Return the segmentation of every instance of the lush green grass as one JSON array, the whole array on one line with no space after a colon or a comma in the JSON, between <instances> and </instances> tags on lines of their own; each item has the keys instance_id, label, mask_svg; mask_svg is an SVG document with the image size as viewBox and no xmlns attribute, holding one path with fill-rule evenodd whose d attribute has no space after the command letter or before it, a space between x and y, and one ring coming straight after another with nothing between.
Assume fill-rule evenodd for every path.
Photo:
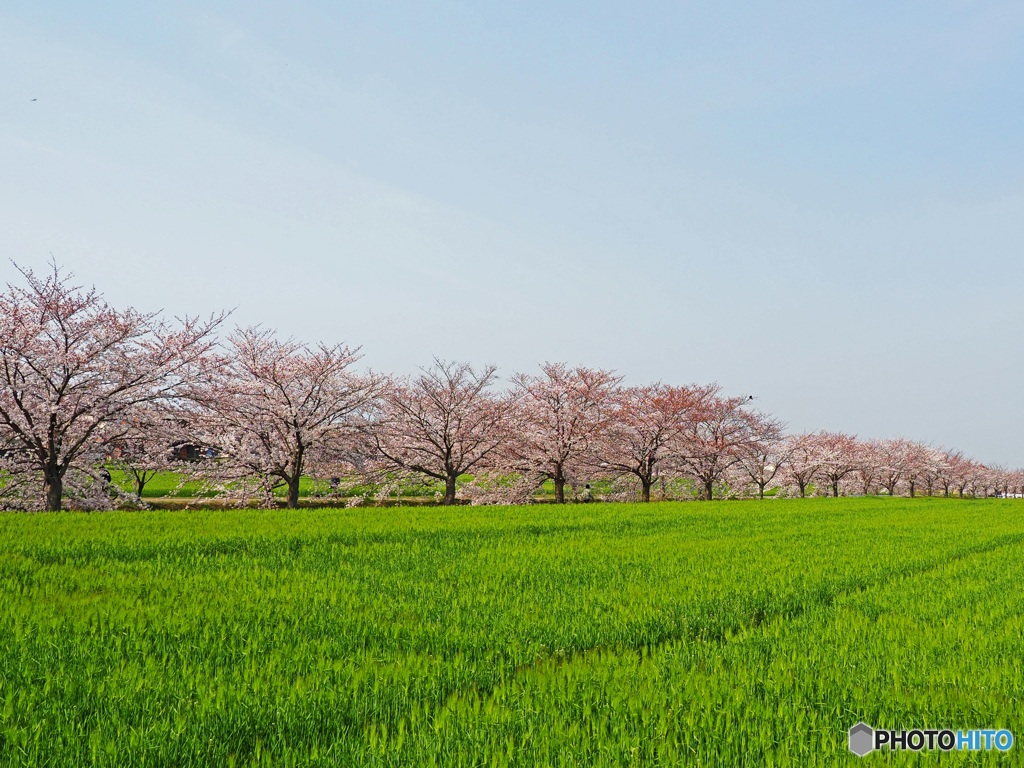
<instances>
[{"instance_id":1,"label":"lush green grass","mask_svg":"<svg viewBox=\"0 0 1024 768\"><path fill-rule=\"evenodd\" d=\"M142 493L144 498L162 498L166 497L191 498L206 495L212 495L208 492L204 493L202 487L197 483L189 483L181 484L181 477L178 473L160 472L147 482ZM115 484L133 493L135 489L134 479L129 475L117 469L110 469L111 481Z\"/></svg>"},{"instance_id":2,"label":"lush green grass","mask_svg":"<svg viewBox=\"0 0 1024 768\"><path fill-rule=\"evenodd\" d=\"M204 489L200 483L192 482L181 483L182 475L174 472L159 472L146 483L141 497L148 499L173 498L187 499L217 496L215 492ZM330 489L322 482L318 483L311 478L304 477L300 478L300 497L307 498L329 493ZM135 489L134 480L129 474L115 468L110 468L111 481L122 488L133 493ZM432 496L436 488L413 483L405 483L401 489L401 496ZM373 494L377 488L366 486L360 486L353 488L346 488L344 493L354 495ZM283 499L287 496L287 488L283 485L274 492L276 496Z\"/></svg>"},{"instance_id":3,"label":"lush green grass","mask_svg":"<svg viewBox=\"0 0 1024 768\"><path fill-rule=\"evenodd\" d=\"M188 482L181 484L182 475L174 472L159 472L145 484L142 496L149 499L173 498L188 499L206 497L214 497L216 493L206 490L198 483ZM433 497L436 491L443 491L443 484L430 485L404 481L399 490L399 497ZM307 498L328 492L328 488L308 477L303 477L300 481L300 497ZM111 466L110 470L112 482L128 491L135 492L134 479L128 474ZM553 480L546 480L538 491L537 496L542 499L547 498L553 499L555 491ZM378 488L367 486L346 489L345 494L360 495L368 494L372 497ZM598 483L595 487L596 493L604 493L610 490L608 483ZM283 486L276 490L275 495L283 499L287 494L287 488ZM472 481L472 476L466 475L460 478L460 483ZM768 494L773 496L777 489L772 489ZM571 487L566 492L571 496Z\"/></svg>"},{"instance_id":4,"label":"lush green grass","mask_svg":"<svg viewBox=\"0 0 1024 768\"><path fill-rule=\"evenodd\" d=\"M861 765L845 748L846 729L858 720L886 727L1007 727L1024 737L1024 503L995 500L810 499L751 502L508 508L7 514L0 521L0 765L520 765ZM885 762L927 764L982 762L981 756L906 753ZM984 755L985 762L1021 763L1017 744L1007 755Z\"/></svg>"}]
</instances>

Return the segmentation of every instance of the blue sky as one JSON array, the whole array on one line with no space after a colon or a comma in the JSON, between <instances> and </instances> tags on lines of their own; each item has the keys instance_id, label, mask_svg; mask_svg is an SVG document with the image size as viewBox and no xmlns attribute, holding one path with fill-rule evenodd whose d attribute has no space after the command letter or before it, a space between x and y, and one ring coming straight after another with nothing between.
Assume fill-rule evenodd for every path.
<instances>
[{"instance_id":1,"label":"blue sky","mask_svg":"<svg viewBox=\"0 0 1024 768\"><path fill-rule=\"evenodd\" d=\"M1022 254L1024 239L1024 4L1007 2L687 3L30 3L13 0L0 10L0 282L18 278L7 259L40 268L52 255L115 302L180 314L234 307L238 324L262 323L307 340L359 344L372 367L407 373L439 356L498 364L506 374L552 359L616 369L631 382L721 382L730 393L750 393L795 430L827 428L873 437L904 435L962 449L984 461L1024 466Z\"/></svg>"}]
</instances>

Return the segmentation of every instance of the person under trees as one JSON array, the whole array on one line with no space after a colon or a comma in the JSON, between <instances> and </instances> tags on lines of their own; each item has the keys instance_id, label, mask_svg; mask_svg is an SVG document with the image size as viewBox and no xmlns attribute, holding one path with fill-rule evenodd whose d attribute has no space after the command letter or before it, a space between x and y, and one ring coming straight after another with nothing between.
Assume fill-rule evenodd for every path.
<instances>
[{"instance_id":1,"label":"person under trees","mask_svg":"<svg viewBox=\"0 0 1024 768\"><path fill-rule=\"evenodd\" d=\"M491 466L493 454L511 435L509 417L511 406L509 398L495 396L489 391L496 379L496 366L486 366L478 372L467 364L435 359L434 364L416 377L388 381L379 395L379 410L374 421L366 426L366 433L373 444L377 472L411 473L444 484L443 506L455 504L457 500L457 481L460 476Z\"/></svg>"},{"instance_id":2,"label":"person under trees","mask_svg":"<svg viewBox=\"0 0 1024 768\"><path fill-rule=\"evenodd\" d=\"M67 492L81 496L91 490L102 499L108 489L97 471L113 446L132 432L132 412L142 407L178 400L192 383L202 377L215 342L214 334L224 315L185 319L171 326L155 314L113 308L94 288L87 290L71 283L73 276L52 263L50 273L39 277L30 269L19 269L27 284L21 288L10 285L0 297L0 425L7 448L2 464L6 473L33 498L22 498L19 503L60 511ZM22 482L32 475L42 482Z\"/></svg>"},{"instance_id":3,"label":"person under trees","mask_svg":"<svg viewBox=\"0 0 1024 768\"><path fill-rule=\"evenodd\" d=\"M518 373L513 376L512 401L514 405L514 439L507 442L501 451L505 469L528 477L553 481L556 503L565 504L565 485L582 470L611 422L616 388L622 379L611 371L581 367L572 368L563 363L546 363L541 366L541 374L536 376Z\"/></svg>"},{"instance_id":4,"label":"person under trees","mask_svg":"<svg viewBox=\"0 0 1024 768\"><path fill-rule=\"evenodd\" d=\"M194 463L198 476L214 483L223 491L245 498L251 489L260 495L266 505L272 504L275 490L285 488L287 508L299 506L300 482L304 475L336 475L340 466L351 469L356 454L355 443L368 411L383 387L383 378L372 373L358 374L350 369L359 358L358 351L343 344L308 346L292 339L279 341L273 331L259 327L236 329L227 340L227 349L213 378L193 392L193 400L199 404L190 421L190 442L212 449L217 459Z\"/></svg>"}]
</instances>

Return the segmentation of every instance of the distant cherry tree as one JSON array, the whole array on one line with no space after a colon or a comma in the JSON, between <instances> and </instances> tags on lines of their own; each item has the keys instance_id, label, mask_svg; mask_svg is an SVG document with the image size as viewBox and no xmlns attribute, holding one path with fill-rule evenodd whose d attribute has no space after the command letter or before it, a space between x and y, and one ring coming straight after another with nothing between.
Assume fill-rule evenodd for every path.
<instances>
[{"instance_id":1,"label":"distant cherry tree","mask_svg":"<svg viewBox=\"0 0 1024 768\"><path fill-rule=\"evenodd\" d=\"M857 488L862 495L869 496L876 490L879 476L880 452L879 442L872 440L866 441L858 441L856 450L857 454L856 468L854 474Z\"/></svg>"},{"instance_id":2,"label":"distant cherry tree","mask_svg":"<svg viewBox=\"0 0 1024 768\"><path fill-rule=\"evenodd\" d=\"M878 462L880 482L889 496L896 496L901 483L907 470L907 464L910 442L904 438L897 438L880 441L878 453Z\"/></svg>"},{"instance_id":3,"label":"distant cherry tree","mask_svg":"<svg viewBox=\"0 0 1024 768\"><path fill-rule=\"evenodd\" d=\"M541 366L541 375L516 374L512 378L513 385L512 398L515 427L512 439L503 445L502 453L507 469L541 481L549 479L553 482L556 503L565 503L565 485L582 471L586 470L605 432L610 426L615 405L614 395L621 378L611 371L569 366L563 363L546 363Z\"/></svg>"},{"instance_id":4,"label":"distant cherry tree","mask_svg":"<svg viewBox=\"0 0 1024 768\"><path fill-rule=\"evenodd\" d=\"M757 487L758 498L763 499L767 488L773 484L782 471L789 458L790 445L785 439L783 423L765 414L754 412L747 412L749 432L747 439L740 444L737 464L738 476Z\"/></svg>"},{"instance_id":5,"label":"distant cherry tree","mask_svg":"<svg viewBox=\"0 0 1024 768\"><path fill-rule=\"evenodd\" d=\"M7 473L24 481L29 474L39 479L37 498L24 500L51 510L61 510L68 480L83 487L91 484L103 488L106 478L101 465L111 448L133 431L132 412L141 407L178 398L202 371L214 344L213 333L223 318L213 316L205 320L187 318L173 325L159 319L157 314L115 309L95 290L73 285L71 275L63 272L54 264L50 273L39 277L30 269L21 270L25 286L9 286L0 297L0 428L7 446L2 464Z\"/></svg>"},{"instance_id":6,"label":"distant cherry tree","mask_svg":"<svg viewBox=\"0 0 1024 768\"><path fill-rule=\"evenodd\" d=\"M185 467L187 457L181 455L180 447L188 440L187 422L180 410L171 403L148 403L133 408L125 417L122 423L123 430L120 437L107 442L104 464L121 475L120 484L126 486L135 503L141 503L146 486L159 475L171 473L180 476L179 485L184 484L186 474L182 472Z\"/></svg>"},{"instance_id":7,"label":"distant cherry tree","mask_svg":"<svg viewBox=\"0 0 1024 768\"><path fill-rule=\"evenodd\" d=\"M960 498L964 498L971 486L971 483L977 463L972 459L958 452L950 456L950 483Z\"/></svg>"},{"instance_id":8,"label":"distant cherry tree","mask_svg":"<svg viewBox=\"0 0 1024 768\"><path fill-rule=\"evenodd\" d=\"M798 494L801 498L805 497L809 486L813 483L821 468L821 456L817 449L816 436L812 433L802 433L788 437L788 459L785 472L789 483L796 486Z\"/></svg>"},{"instance_id":9,"label":"distant cherry tree","mask_svg":"<svg viewBox=\"0 0 1024 768\"><path fill-rule=\"evenodd\" d=\"M405 473L443 483L445 488L441 503L445 505L455 504L457 499L457 481L460 476L490 467L496 450L510 438L509 421L510 404L508 398L495 396L490 390L496 380L496 368L489 365L478 371L467 364L435 360L434 365L416 377L392 380L383 388L379 398L380 409L374 422L366 427L366 433L372 441L376 468L383 471Z\"/></svg>"},{"instance_id":10,"label":"distant cherry tree","mask_svg":"<svg viewBox=\"0 0 1024 768\"><path fill-rule=\"evenodd\" d=\"M840 493L840 486L845 478L857 471L861 458L858 441L855 436L837 432L821 431L813 436L811 445L817 457L817 471L825 487L825 496L830 488L834 497L838 497Z\"/></svg>"},{"instance_id":11,"label":"distant cherry tree","mask_svg":"<svg viewBox=\"0 0 1024 768\"><path fill-rule=\"evenodd\" d=\"M342 344L309 346L293 339L279 340L273 331L255 326L231 333L216 376L193 396L201 406L193 415L189 441L208 450L216 459L195 464L198 473L232 495L244 497L251 488L269 505L277 488L284 488L288 508L298 508L301 477L351 471L361 427L383 384L380 376L355 373L351 368L359 358L358 351Z\"/></svg>"},{"instance_id":12,"label":"distant cherry tree","mask_svg":"<svg viewBox=\"0 0 1024 768\"><path fill-rule=\"evenodd\" d=\"M946 467L946 451L930 446L924 446L921 461L919 477L919 482L924 488L927 496L933 496L936 490L941 486Z\"/></svg>"},{"instance_id":13,"label":"distant cherry tree","mask_svg":"<svg viewBox=\"0 0 1024 768\"><path fill-rule=\"evenodd\" d=\"M923 483L928 488L933 481L934 463L934 456L931 448L921 441L906 441L904 448L904 467L903 478L910 497L914 499L918 486Z\"/></svg>"},{"instance_id":14,"label":"distant cherry tree","mask_svg":"<svg viewBox=\"0 0 1024 768\"><path fill-rule=\"evenodd\" d=\"M963 464L964 458L962 452L945 449L941 451L942 456L938 464L938 471L936 481L937 486L941 488L945 497L949 497L951 489L953 488L959 467Z\"/></svg>"},{"instance_id":15,"label":"distant cherry tree","mask_svg":"<svg viewBox=\"0 0 1024 768\"><path fill-rule=\"evenodd\" d=\"M710 500L714 499L714 489L735 465L739 463L752 438L750 414L745 408L749 401L748 397L723 397L720 385L713 384L699 389L696 394L696 402L693 416L688 421L677 448L676 460L699 483L701 500Z\"/></svg>"},{"instance_id":16,"label":"distant cherry tree","mask_svg":"<svg viewBox=\"0 0 1024 768\"><path fill-rule=\"evenodd\" d=\"M1024 473L903 438L861 441L850 435L826 431L785 436L781 422L752 408L749 398L726 397L718 385L621 387L621 377L611 371L546 362L537 375L514 374L509 391L495 393L496 368L438 361L418 377L393 378L354 372L359 350L342 345L309 346L258 327L235 331L222 343L214 337L225 315L165 321L158 314L112 308L95 288L84 290L54 264L44 275L20 269L24 282L0 292L0 508L60 509L72 497L76 507L109 507L119 498L139 502L148 484L161 472L201 480L241 504L256 495L270 506L283 488L288 507L298 506L302 479L327 480L336 494L349 482L379 481L379 499L410 479L443 485L439 500L452 505L458 493L476 503L530 503L539 485L552 480L556 502L565 503L567 485L580 492L583 480L605 480L603 498L649 498L657 483L663 494L712 498L724 487L734 496L779 485L800 494L877 493L916 495L1009 496L1024 493Z\"/></svg>"},{"instance_id":17,"label":"distant cherry tree","mask_svg":"<svg viewBox=\"0 0 1024 768\"><path fill-rule=\"evenodd\" d=\"M639 483L642 502L650 502L651 488L658 479L664 460L685 431L687 422L693 415L697 401L691 388L659 384L645 386L620 388L611 395L607 427L595 443L595 458L602 471L631 476Z\"/></svg>"}]
</instances>

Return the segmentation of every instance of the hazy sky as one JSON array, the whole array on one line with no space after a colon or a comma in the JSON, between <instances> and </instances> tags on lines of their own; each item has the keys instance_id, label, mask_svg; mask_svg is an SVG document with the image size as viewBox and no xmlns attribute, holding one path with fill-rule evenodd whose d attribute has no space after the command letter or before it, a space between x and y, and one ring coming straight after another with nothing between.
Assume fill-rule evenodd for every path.
<instances>
[{"instance_id":1,"label":"hazy sky","mask_svg":"<svg viewBox=\"0 0 1024 768\"><path fill-rule=\"evenodd\" d=\"M295 3L92 3L6 1L0 14L0 283L19 279L8 259L39 269L53 256L114 303L178 314L233 308L237 324L263 323L300 339L360 345L373 368L408 373L438 356L499 365L506 374L553 359L617 369L631 382L720 382L731 394L751 394L796 430L826 428L872 437L908 436L960 448L984 461L1024 465L1024 265L1024 3L1015 2L737 2Z\"/></svg>"}]
</instances>

